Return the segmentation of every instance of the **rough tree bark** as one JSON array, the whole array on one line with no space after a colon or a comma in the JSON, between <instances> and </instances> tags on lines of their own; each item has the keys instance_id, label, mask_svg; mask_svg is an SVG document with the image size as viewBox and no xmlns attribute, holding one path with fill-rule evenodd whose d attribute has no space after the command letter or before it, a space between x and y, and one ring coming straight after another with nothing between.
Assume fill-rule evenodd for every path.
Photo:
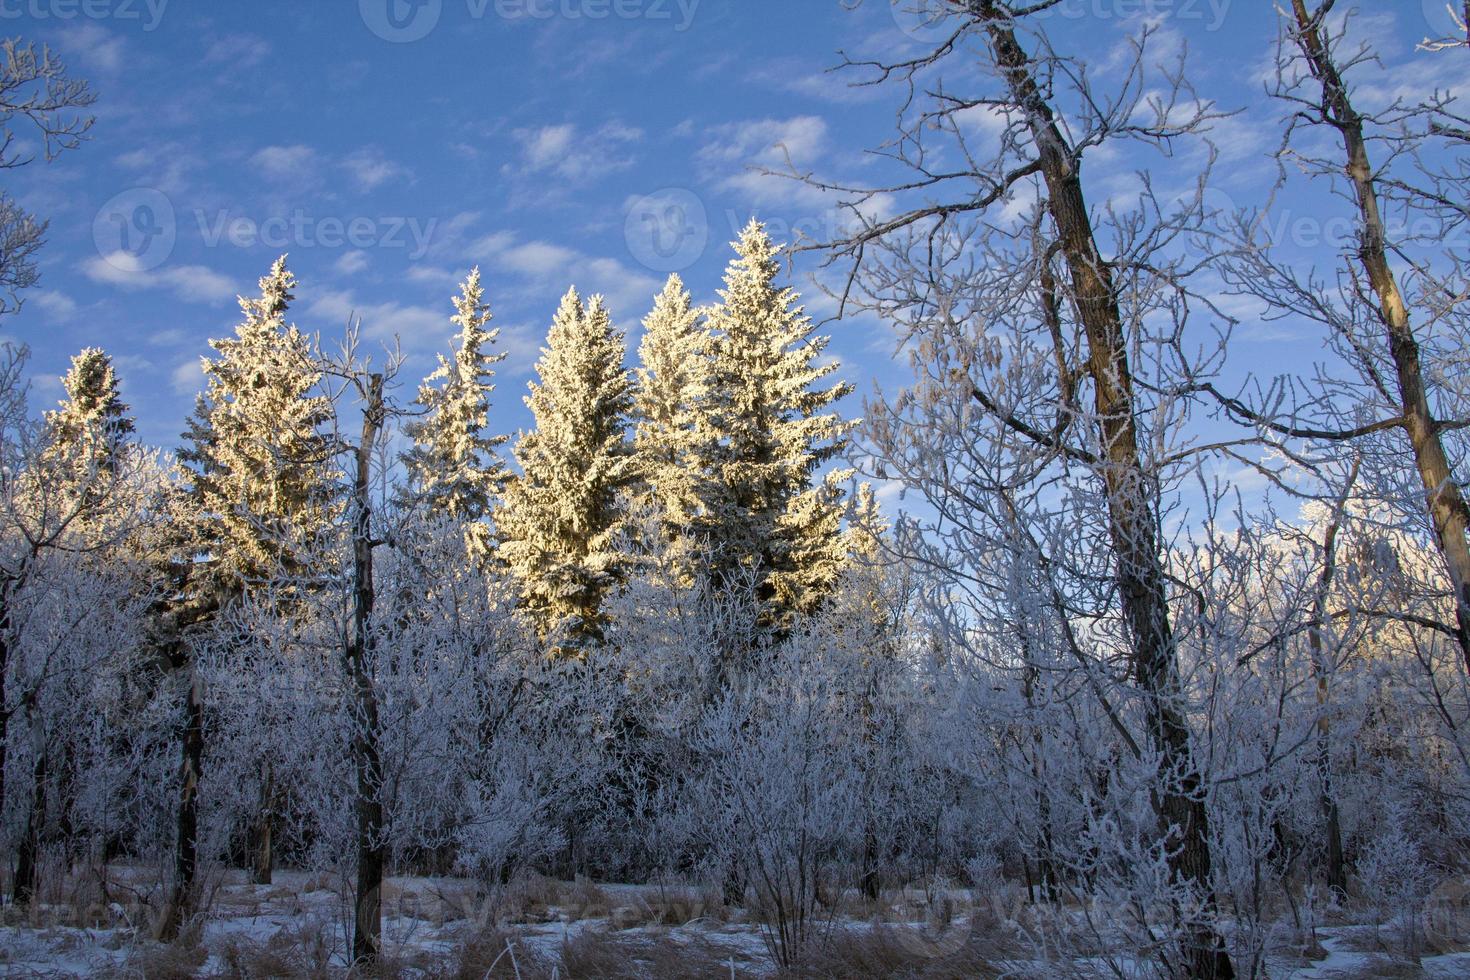
<instances>
[{"instance_id":1,"label":"rough tree bark","mask_svg":"<svg viewBox=\"0 0 1470 980\"><path fill-rule=\"evenodd\" d=\"M172 610L164 618L165 636L160 646L165 665L173 675L187 682L184 698L184 718L179 733L180 763L178 793L175 812L174 875L172 891L158 930L159 940L172 942L192 913L193 893L198 867L198 792L203 769L204 743L204 717L203 692L194 657L184 633L185 627L196 625L219 609L217 599L207 593L200 601ZM187 570L182 580L187 582Z\"/></svg>"},{"instance_id":2,"label":"rough tree bark","mask_svg":"<svg viewBox=\"0 0 1470 980\"><path fill-rule=\"evenodd\" d=\"M1323 629L1329 618L1328 602L1336 568L1336 545L1348 496L1357 478L1359 463L1355 460L1324 533L1322 544L1323 563L1314 600L1313 621L1308 636L1315 679L1318 710L1316 760L1321 795L1320 804L1324 835L1326 875L1329 888L1342 897L1348 894L1339 809L1333 786L1331 760L1331 720L1328 712L1331 670L1325 648Z\"/></svg>"},{"instance_id":3,"label":"rough tree bark","mask_svg":"<svg viewBox=\"0 0 1470 980\"><path fill-rule=\"evenodd\" d=\"M273 838L275 782L273 769L268 762L263 778L262 797L253 832L254 838L252 850L252 882L258 885L268 885L272 883L274 862Z\"/></svg>"},{"instance_id":4,"label":"rough tree bark","mask_svg":"<svg viewBox=\"0 0 1470 980\"><path fill-rule=\"evenodd\" d=\"M1098 250L1081 182L1079 159L1071 152L1032 73L1030 60L1015 36L1012 13L993 0L968 0L970 12L984 27L993 56L1034 140L1062 258L1071 278L1071 292L1088 344L1087 371L1093 384L1101 453L1098 466L1105 488L1109 537L1118 562L1117 577L1122 607L1131 635L1134 678L1144 698L1147 733L1162 762L1156 805L1172 843L1170 863L1174 875L1195 890L1204 904L1203 913L1189 927L1186 970L1193 978L1229 978L1235 975L1221 936L1208 921L1216 908L1207 820L1200 770L1193 759L1167 599L1151 482L1140 454L1134 417L1135 397L1122 319L1109 269Z\"/></svg>"},{"instance_id":5,"label":"rough tree bark","mask_svg":"<svg viewBox=\"0 0 1470 980\"><path fill-rule=\"evenodd\" d=\"M47 808L48 752L40 736L33 739L35 758L33 772L32 804L28 809L25 823L18 842L16 868L13 886L13 902L19 906L29 905L36 897L39 874L38 868L41 842Z\"/></svg>"},{"instance_id":6,"label":"rough tree bark","mask_svg":"<svg viewBox=\"0 0 1470 980\"><path fill-rule=\"evenodd\" d=\"M372 652L372 618L374 601L372 519L370 476L372 459L385 416L382 374L372 374L367 378L361 438L356 448L352 503L353 601L353 631L345 653L345 665L354 696L352 753L356 775L357 847L357 873L352 957L355 964L370 965L377 963L381 949L381 893L385 862L381 792L383 770L378 741L378 707L370 660Z\"/></svg>"}]
</instances>

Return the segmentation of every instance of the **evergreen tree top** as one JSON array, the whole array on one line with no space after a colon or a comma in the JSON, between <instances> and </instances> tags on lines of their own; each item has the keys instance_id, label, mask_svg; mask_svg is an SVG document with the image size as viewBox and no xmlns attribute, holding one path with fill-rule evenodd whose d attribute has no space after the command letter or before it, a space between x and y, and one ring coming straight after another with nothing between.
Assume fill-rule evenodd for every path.
<instances>
[{"instance_id":1,"label":"evergreen tree top","mask_svg":"<svg viewBox=\"0 0 1470 980\"><path fill-rule=\"evenodd\" d=\"M54 425L63 425L73 421L105 423L110 432L120 436L135 432L135 424L129 413L131 408L122 401L112 359L102 348L87 347L73 357L70 368L61 381L67 398L59 403L59 410L47 414Z\"/></svg>"}]
</instances>

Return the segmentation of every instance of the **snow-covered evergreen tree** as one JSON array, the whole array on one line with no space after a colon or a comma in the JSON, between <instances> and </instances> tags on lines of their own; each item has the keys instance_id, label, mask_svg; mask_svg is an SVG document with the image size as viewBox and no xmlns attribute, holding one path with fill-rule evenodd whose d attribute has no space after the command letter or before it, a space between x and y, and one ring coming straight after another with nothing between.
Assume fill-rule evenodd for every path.
<instances>
[{"instance_id":1,"label":"snow-covered evergreen tree","mask_svg":"<svg viewBox=\"0 0 1470 980\"><path fill-rule=\"evenodd\" d=\"M41 482L48 486L51 505L79 517L92 514L99 504L114 493L127 468L135 425L128 406L121 399L112 359L99 348L86 348L73 358L70 369L61 381L66 396L57 409L44 413L45 445L38 461L42 469Z\"/></svg>"},{"instance_id":2,"label":"snow-covered evergreen tree","mask_svg":"<svg viewBox=\"0 0 1470 980\"><path fill-rule=\"evenodd\" d=\"M452 320L460 329L452 359L440 355L438 369L422 383L416 403L424 408L424 415L406 428L415 445L404 456L411 497L433 515L444 515L465 525L469 553L478 559L488 554L491 544L488 526L483 521L509 475L497 451L509 438L503 435L486 435L495 365L506 355L490 351L500 331L487 329L492 313L484 301L479 269L475 267L462 285Z\"/></svg>"},{"instance_id":3,"label":"snow-covered evergreen tree","mask_svg":"<svg viewBox=\"0 0 1470 980\"><path fill-rule=\"evenodd\" d=\"M837 369L836 363L821 360L829 338L817 335L794 290L778 285L778 249L761 223L752 220L734 245L736 257L727 268L720 303L710 313L713 352L706 410L701 413L701 451L710 465L699 475L700 516L694 527L708 539L716 583L731 578L742 565L755 569L767 624L779 628L788 624L794 614L813 611L832 588L846 560L846 543L841 533L842 495L840 484L847 474L834 471L818 483L817 470L842 450L851 425L828 408L852 389L844 381L821 388L820 383Z\"/></svg>"},{"instance_id":4,"label":"snow-covered evergreen tree","mask_svg":"<svg viewBox=\"0 0 1470 980\"><path fill-rule=\"evenodd\" d=\"M690 295L678 275L671 275L644 322L645 332L639 351L641 364L637 371L635 450L638 468L670 544L676 544L693 523L697 506L697 475L705 468L698 420L707 399L709 371L709 336L702 313L692 307Z\"/></svg>"},{"instance_id":5,"label":"snow-covered evergreen tree","mask_svg":"<svg viewBox=\"0 0 1470 980\"><path fill-rule=\"evenodd\" d=\"M79 454L78 462L115 473L121 464L135 427L129 406L122 401L112 359L103 349L90 347L84 349L72 359L71 367L62 380L66 397L57 409L45 414L49 438L53 447L72 456Z\"/></svg>"},{"instance_id":6,"label":"snow-covered evergreen tree","mask_svg":"<svg viewBox=\"0 0 1470 980\"><path fill-rule=\"evenodd\" d=\"M335 476L329 444L321 429L333 412L329 399L317 390L322 374L310 340L284 320L296 281L281 256L260 283L260 297L239 299L244 318L234 337L210 341L218 356L203 359L207 385L191 417L180 456L191 472L193 495L219 581L235 584L289 576L303 571L296 556L311 537L331 524Z\"/></svg>"},{"instance_id":7,"label":"snow-covered evergreen tree","mask_svg":"<svg viewBox=\"0 0 1470 980\"><path fill-rule=\"evenodd\" d=\"M509 484L495 522L502 541L499 553L520 582L525 604L546 636L564 636L570 649L598 637L601 629L601 601L621 568L617 537L618 495L635 473L626 431L632 403L633 379L624 365L624 338L614 328L600 296L594 296L585 306L574 288L562 299L537 366L539 383L532 383L526 402L535 419L535 428L520 437L514 452L522 474Z\"/></svg>"}]
</instances>

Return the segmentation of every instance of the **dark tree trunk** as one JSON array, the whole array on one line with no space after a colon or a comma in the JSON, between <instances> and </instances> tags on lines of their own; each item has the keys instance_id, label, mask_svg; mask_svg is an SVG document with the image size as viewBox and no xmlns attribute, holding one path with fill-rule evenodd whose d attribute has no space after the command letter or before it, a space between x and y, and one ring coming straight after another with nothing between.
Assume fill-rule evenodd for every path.
<instances>
[{"instance_id":1,"label":"dark tree trunk","mask_svg":"<svg viewBox=\"0 0 1470 980\"><path fill-rule=\"evenodd\" d=\"M0 815L5 812L7 784L6 777L10 712L8 705L8 667L10 656L10 633L12 627L9 598L14 585L13 580L8 579L0 584Z\"/></svg>"},{"instance_id":2,"label":"dark tree trunk","mask_svg":"<svg viewBox=\"0 0 1470 980\"><path fill-rule=\"evenodd\" d=\"M1313 620L1308 636L1315 678L1318 711L1316 761L1321 796L1320 803L1323 826L1326 877L1329 888L1340 897L1347 897L1347 886L1339 810L1333 789L1331 755L1331 721L1328 711L1329 706L1331 666L1325 647L1323 631L1328 620L1330 591L1335 573L1336 544L1347 499L1357 478L1359 463L1355 460L1325 531L1322 544L1323 563L1313 607Z\"/></svg>"},{"instance_id":3,"label":"dark tree trunk","mask_svg":"<svg viewBox=\"0 0 1470 980\"><path fill-rule=\"evenodd\" d=\"M253 831L252 854L252 882L258 885L270 885L273 877L274 857L273 841L275 790L273 769L268 765L264 775L261 804Z\"/></svg>"},{"instance_id":4,"label":"dark tree trunk","mask_svg":"<svg viewBox=\"0 0 1470 980\"><path fill-rule=\"evenodd\" d=\"M352 751L356 775L357 871L352 959L355 964L370 967L376 964L381 954L381 908L386 846L383 840L382 765L378 741L378 707L371 669L372 619L374 601L372 519L370 484L371 461L384 417L382 375L368 377L361 439L356 452L353 494L353 631L345 659L354 698Z\"/></svg>"},{"instance_id":5,"label":"dark tree trunk","mask_svg":"<svg viewBox=\"0 0 1470 980\"><path fill-rule=\"evenodd\" d=\"M13 885L13 899L16 905L26 905L33 901L38 890L39 858L47 808L47 785L49 777L49 753L38 743L33 773L34 779L32 800L18 844L15 878Z\"/></svg>"},{"instance_id":6,"label":"dark tree trunk","mask_svg":"<svg viewBox=\"0 0 1470 980\"><path fill-rule=\"evenodd\" d=\"M1061 253L1071 278L1072 294L1088 344L1087 372L1093 384L1102 457L1098 463L1106 497L1109 537L1116 557L1119 592L1132 643L1133 675L1142 697L1149 742L1161 754L1156 806L1170 845L1170 866L1176 880L1192 889L1202 904L1201 914L1185 925L1184 972L1202 980L1235 977L1223 940L1211 921L1216 907L1204 794L1199 770L1192 754L1161 561L1152 482L1141 458L1134 419L1135 401L1125 333L1109 269L1097 247L1078 168L1081 161L1066 143L1013 30L1011 13L993 0L968 0L969 9L985 27L993 55L1015 102L1022 109L1035 144Z\"/></svg>"},{"instance_id":7,"label":"dark tree trunk","mask_svg":"<svg viewBox=\"0 0 1470 980\"><path fill-rule=\"evenodd\" d=\"M176 830L173 892L159 930L159 938L166 942L175 939L192 910L192 899L197 870L198 826L198 791L202 768L204 743L203 730L203 700L198 679L191 661L186 667L190 681L185 704L185 718L180 740L181 756L179 791L176 813Z\"/></svg>"}]
</instances>

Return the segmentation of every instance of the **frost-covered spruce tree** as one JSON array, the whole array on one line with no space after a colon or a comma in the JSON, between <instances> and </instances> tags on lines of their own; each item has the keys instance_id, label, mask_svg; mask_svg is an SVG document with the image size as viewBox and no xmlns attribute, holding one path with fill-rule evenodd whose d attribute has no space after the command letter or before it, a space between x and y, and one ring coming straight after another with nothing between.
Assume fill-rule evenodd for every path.
<instances>
[{"instance_id":1,"label":"frost-covered spruce tree","mask_svg":"<svg viewBox=\"0 0 1470 980\"><path fill-rule=\"evenodd\" d=\"M452 320L460 329L452 359L440 355L438 368L421 385L416 403L424 408L424 415L406 428L415 445L404 456L411 497L431 514L445 515L465 525L470 556L483 559L491 547L489 528L482 522L509 475L497 451L509 438L503 435L486 435L495 365L506 355L490 351L500 331L487 329L492 313L483 298L479 269L475 267L462 285Z\"/></svg>"},{"instance_id":2,"label":"frost-covered spruce tree","mask_svg":"<svg viewBox=\"0 0 1470 980\"><path fill-rule=\"evenodd\" d=\"M613 327L601 297L594 296L585 306L574 288L562 299L537 366L539 382L532 383L526 402L534 417L536 428L522 435L513 452L522 474L508 485L495 521L501 538L500 554L520 583L524 603L546 637L557 637L570 651L598 638L601 631L601 602L621 569L616 539L618 520L617 496L634 474L633 460L626 434L634 384L624 364L624 339Z\"/></svg>"},{"instance_id":3,"label":"frost-covered spruce tree","mask_svg":"<svg viewBox=\"0 0 1470 980\"><path fill-rule=\"evenodd\" d=\"M71 367L62 380L65 397L58 409L46 413L48 436L53 446L70 454L80 449L84 464L115 473L121 464L135 426L129 406L122 401L112 359L104 350L88 347L72 358Z\"/></svg>"},{"instance_id":4,"label":"frost-covered spruce tree","mask_svg":"<svg viewBox=\"0 0 1470 980\"><path fill-rule=\"evenodd\" d=\"M322 428L333 412L329 399L317 390L322 374L310 341L284 319L296 281L281 256L260 283L260 297L239 299L244 318L234 337L210 341L218 356L203 359L207 390L200 395L184 436L187 445L178 454L191 472L191 490L218 581L231 592L248 583L295 577L304 571L298 556L312 537L331 525L335 480L330 450Z\"/></svg>"},{"instance_id":5,"label":"frost-covered spruce tree","mask_svg":"<svg viewBox=\"0 0 1470 980\"><path fill-rule=\"evenodd\" d=\"M820 361L829 339L816 334L793 289L778 286L778 249L760 222L751 220L734 246L737 255L727 268L720 303L710 313L713 353L700 441L707 465L699 477L700 516L695 529L708 539L715 587L753 570L758 582L764 622L780 630L797 614L813 611L830 591L846 562L846 543L840 529L843 504L839 483L846 474L832 473L818 483L817 470L841 450L851 426L828 408L852 389L844 382L820 386L838 365Z\"/></svg>"},{"instance_id":6,"label":"frost-covered spruce tree","mask_svg":"<svg viewBox=\"0 0 1470 980\"><path fill-rule=\"evenodd\" d=\"M128 406L122 401L112 359L99 348L86 348L74 357L62 383L66 396L57 409L45 413L45 446L40 460L53 492L78 495L69 506L90 510L106 496L125 469L135 425Z\"/></svg>"},{"instance_id":7,"label":"frost-covered spruce tree","mask_svg":"<svg viewBox=\"0 0 1470 980\"><path fill-rule=\"evenodd\" d=\"M644 321L645 333L639 349L638 387L635 403L636 424L634 445L639 475L646 485L648 498L655 506L669 544L677 546L695 518L697 474L705 468L699 413L703 411L708 392L709 360L709 334L702 314L692 306L690 295L679 276L671 275Z\"/></svg>"}]
</instances>

